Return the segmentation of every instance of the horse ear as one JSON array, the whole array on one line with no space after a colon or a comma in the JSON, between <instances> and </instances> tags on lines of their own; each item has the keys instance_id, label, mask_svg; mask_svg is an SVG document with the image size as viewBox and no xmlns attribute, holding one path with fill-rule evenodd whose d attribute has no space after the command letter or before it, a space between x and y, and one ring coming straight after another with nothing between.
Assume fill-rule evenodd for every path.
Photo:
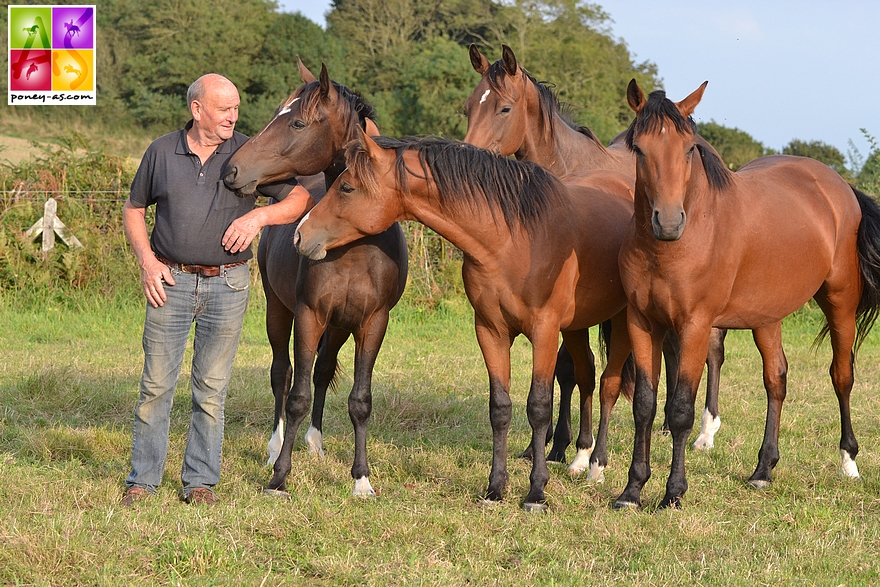
<instances>
[{"instance_id":1,"label":"horse ear","mask_svg":"<svg viewBox=\"0 0 880 587\"><path fill-rule=\"evenodd\" d=\"M518 72L518 66L516 56L510 47L506 45L502 45L502 63L507 74L514 77Z\"/></svg>"},{"instance_id":2,"label":"horse ear","mask_svg":"<svg viewBox=\"0 0 880 587\"><path fill-rule=\"evenodd\" d=\"M372 136L380 136L381 134L375 122L369 118L365 118L365 131L367 135Z\"/></svg>"},{"instance_id":3,"label":"horse ear","mask_svg":"<svg viewBox=\"0 0 880 587\"><path fill-rule=\"evenodd\" d=\"M644 93L637 83L633 77L627 87L626 95L629 106L637 113L644 107L646 101Z\"/></svg>"},{"instance_id":4,"label":"horse ear","mask_svg":"<svg viewBox=\"0 0 880 587\"><path fill-rule=\"evenodd\" d=\"M337 92L331 80L327 71L326 65L322 62L322 67L319 79L320 85L320 95L323 100L327 100L335 104L337 97Z\"/></svg>"},{"instance_id":5,"label":"horse ear","mask_svg":"<svg viewBox=\"0 0 880 587\"><path fill-rule=\"evenodd\" d=\"M376 159L382 150L379 146L364 130L357 126L358 135L358 139L362 148L368 155L372 159Z\"/></svg>"},{"instance_id":6,"label":"horse ear","mask_svg":"<svg viewBox=\"0 0 880 587\"><path fill-rule=\"evenodd\" d=\"M476 45L472 43L469 49L469 54L471 63L476 72L482 75L488 70L490 65L487 58L480 52Z\"/></svg>"},{"instance_id":7,"label":"horse ear","mask_svg":"<svg viewBox=\"0 0 880 587\"><path fill-rule=\"evenodd\" d=\"M681 113L685 118L689 117L694 111L696 107L701 101L704 91L709 81L705 81L702 85L683 100L677 103L676 105Z\"/></svg>"},{"instance_id":8,"label":"horse ear","mask_svg":"<svg viewBox=\"0 0 880 587\"><path fill-rule=\"evenodd\" d=\"M310 70L304 65L299 56L297 56L298 67L300 74L303 83L308 83L312 82L317 81L316 77L312 74Z\"/></svg>"}]
</instances>

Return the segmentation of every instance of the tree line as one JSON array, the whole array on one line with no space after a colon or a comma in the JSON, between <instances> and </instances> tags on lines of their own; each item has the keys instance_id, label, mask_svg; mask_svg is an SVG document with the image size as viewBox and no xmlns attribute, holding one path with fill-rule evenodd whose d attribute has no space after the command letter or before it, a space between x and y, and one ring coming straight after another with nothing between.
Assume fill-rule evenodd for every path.
<instances>
[{"instance_id":1,"label":"tree line","mask_svg":"<svg viewBox=\"0 0 880 587\"><path fill-rule=\"evenodd\" d=\"M197 76L210 71L220 72L238 85L242 97L239 130L253 135L272 115L278 104L300 83L296 55L315 72L325 62L333 79L357 90L376 107L380 129L388 135L433 134L462 139L467 125L462 106L479 78L470 65L466 49L473 42L491 59L499 58L502 43L508 44L536 78L551 84L575 121L587 126L606 142L626 127L633 117L623 98L625 86L632 77L648 92L663 85L656 65L648 61L636 62L624 40L612 36L609 16L600 5L582 0L333 0L325 30L299 13L280 13L274 0L102 0L97 7L98 107L28 107L27 114L54 119L71 114L115 128L144 128L156 135L175 129L188 117L185 101L186 88ZM820 141L794 140L781 151L818 158L865 187L880 183L880 155L872 137L863 131L872 143L870 154L850 153L849 161L839 150ZM752 158L773 152L743 131L708 122L699 129L734 169Z\"/></svg>"}]
</instances>

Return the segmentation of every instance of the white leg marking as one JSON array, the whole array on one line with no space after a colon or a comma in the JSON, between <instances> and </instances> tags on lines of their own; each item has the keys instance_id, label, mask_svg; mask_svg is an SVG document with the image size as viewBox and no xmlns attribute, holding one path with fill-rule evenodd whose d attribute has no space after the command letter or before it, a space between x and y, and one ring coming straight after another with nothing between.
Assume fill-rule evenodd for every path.
<instances>
[{"instance_id":1,"label":"white leg marking","mask_svg":"<svg viewBox=\"0 0 880 587\"><path fill-rule=\"evenodd\" d=\"M267 467L272 467L280 454L283 443L284 429L284 420L279 420L278 425L268 443L268 456Z\"/></svg>"},{"instance_id":2,"label":"white leg marking","mask_svg":"<svg viewBox=\"0 0 880 587\"><path fill-rule=\"evenodd\" d=\"M323 458L325 456L323 448L323 438L322 433L313 426L310 426L305 436L305 441L308 447L309 453Z\"/></svg>"},{"instance_id":3,"label":"white leg marking","mask_svg":"<svg viewBox=\"0 0 880 587\"><path fill-rule=\"evenodd\" d=\"M713 418L708 409L704 409L701 425L701 430L693 445L694 450L708 450L714 447L714 436L720 428L721 423L720 416Z\"/></svg>"},{"instance_id":4,"label":"white leg marking","mask_svg":"<svg viewBox=\"0 0 880 587\"><path fill-rule=\"evenodd\" d=\"M855 461L854 461L846 450L841 449L840 451L842 460L842 464L840 472L840 475L844 477L855 478L860 478L858 468Z\"/></svg>"},{"instance_id":5,"label":"white leg marking","mask_svg":"<svg viewBox=\"0 0 880 587\"><path fill-rule=\"evenodd\" d=\"M574 459L569 467L569 474L573 476L579 475L585 471L590 467L590 460L595 444L595 440L593 437L591 447L587 449L578 449L578 450Z\"/></svg>"},{"instance_id":6,"label":"white leg marking","mask_svg":"<svg viewBox=\"0 0 880 587\"><path fill-rule=\"evenodd\" d=\"M593 483L602 483L605 481L604 474L604 468L606 467L600 466L597 461L591 465L589 474L586 481Z\"/></svg>"},{"instance_id":7,"label":"white leg marking","mask_svg":"<svg viewBox=\"0 0 880 587\"><path fill-rule=\"evenodd\" d=\"M490 88L489 90L488 88L483 94L479 103L482 104L484 103L491 92Z\"/></svg>"},{"instance_id":8,"label":"white leg marking","mask_svg":"<svg viewBox=\"0 0 880 587\"><path fill-rule=\"evenodd\" d=\"M359 497L372 497L376 495L376 493L369 482L369 478L365 476L360 478L355 481L355 486L352 495Z\"/></svg>"}]
</instances>

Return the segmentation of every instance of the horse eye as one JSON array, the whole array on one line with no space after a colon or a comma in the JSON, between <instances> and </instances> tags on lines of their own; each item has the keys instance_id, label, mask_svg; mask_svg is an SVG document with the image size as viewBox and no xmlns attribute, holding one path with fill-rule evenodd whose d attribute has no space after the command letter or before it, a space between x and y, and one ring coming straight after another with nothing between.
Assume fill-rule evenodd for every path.
<instances>
[{"instance_id":1,"label":"horse eye","mask_svg":"<svg viewBox=\"0 0 880 587\"><path fill-rule=\"evenodd\" d=\"M510 106L506 106L502 108L500 112L502 114L506 114L510 112L511 111L511 107Z\"/></svg>"},{"instance_id":2,"label":"horse eye","mask_svg":"<svg viewBox=\"0 0 880 587\"><path fill-rule=\"evenodd\" d=\"M632 152L638 157L644 156L642 152L637 145L633 144L631 148Z\"/></svg>"},{"instance_id":3,"label":"horse eye","mask_svg":"<svg viewBox=\"0 0 880 587\"><path fill-rule=\"evenodd\" d=\"M354 189L351 185L346 182L344 182L340 187L340 191L345 194L353 193Z\"/></svg>"},{"instance_id":4,"label":"horse eye","mask_svg":"<svg viewBox=\"0 0 880 587\"><path fill-rule=\"evenodd\" d=\"M298 130L305 128L306 124L301 120L300 119L296 119L289 125Z\"/></svg>"}]
</instances>

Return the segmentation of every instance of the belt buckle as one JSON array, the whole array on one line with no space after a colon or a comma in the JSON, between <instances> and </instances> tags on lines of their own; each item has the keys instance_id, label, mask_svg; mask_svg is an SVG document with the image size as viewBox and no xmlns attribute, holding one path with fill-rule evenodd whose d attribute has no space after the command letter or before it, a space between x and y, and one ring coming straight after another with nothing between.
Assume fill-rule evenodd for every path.
<instances>
[{"instance_id":1,"label":"belt buckle","mask_svg":"<svg viewBox=\"0 0 880 587\"><path fill-rule=\"evenodd\" d=\"M190 270L190 266L182 264L179 264L179 269L180 267L181 272L188 274L193 274L194 272Z\"/></svg>"}]
</instances>

